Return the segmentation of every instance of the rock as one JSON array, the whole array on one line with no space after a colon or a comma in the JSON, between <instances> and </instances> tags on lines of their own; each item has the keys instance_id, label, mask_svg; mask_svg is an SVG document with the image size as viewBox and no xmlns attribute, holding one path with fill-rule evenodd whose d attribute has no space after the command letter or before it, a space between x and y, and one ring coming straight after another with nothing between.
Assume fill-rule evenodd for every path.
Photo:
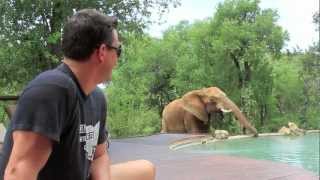
<instances>
[{"instance_id":1,"label":"rock","mask_svg":"<svg viewBox=\"0 0 320 180\"><path fill-rule=\"evenodd\" d=\"M298 136L305 135L305 132L303 130L299 129L300 130L292 131L291 130L291 135Z\"/></svg>"},{"instance_id":2,"label":"rock","mask_svg":"<svg viewBox=\"0 0 320 180\"><path fill-rule=\"evenodd\" d=\"M292 122L288 122L288 126L291 131L295 131L295 130L299 129L297 125L296 124Z\"/></svg>"},{"instance_id":3,"label":"rock","mask_svg":"<svg viewBox=\"0 0 320 180\"><path fill-rule=\"evenodd\" d=\"M305 130L299 128L296 124L292 122L288 122L288 127L283 126L278 132L281 134L285 135L289 135L298 136L303 135L305 134Z\"/></svg>"},{"instance_id":4,"label":"rock","mask_svg":"<svg viewBox=\"0 0 320 180\"><path fill-rule=\"evenodd\" d=\"M217 139L228 139L229 135L228 131L224 130L215 130L214 133L214 137Z\"/></svg>"},{"instance_id":5,"label":"rock","mask_svg":"<svg viewBox=\"0 0 320 180\"><path fill-rule=\"evenodd\" d=\"M202 144L207 144L207 141L206 140L202 140L201 143Z\"/></svg>"},{"instance_id":6,"label":"rock","mask_svg":"<svg viewBox=\"0 0 320 180\"><path fill-rule=\"evenodd\" d=\"M296 124L292 122L288 122L288 126L291 131L291 135L299 135L297 136L304 135L305 134L305 130L299 128Z\"/></svg>"},{"instance_id":7,"label":"rock","mask_svg":"<svg viewBox=\"0 0 320 180\"><path fill-rule=\"evenodd\" d=\"M291 134L291 130L288 128L284 126L277 132L284 135L290 135Z\"/></svg>"}]
</instances>

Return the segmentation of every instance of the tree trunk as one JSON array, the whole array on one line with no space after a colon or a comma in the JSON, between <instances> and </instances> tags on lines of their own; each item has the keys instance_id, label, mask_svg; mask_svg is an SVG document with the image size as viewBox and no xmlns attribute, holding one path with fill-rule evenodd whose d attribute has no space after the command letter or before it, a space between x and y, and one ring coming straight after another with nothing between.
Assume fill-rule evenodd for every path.
<instances>
[{"instance_id":1,"label":"tree trunk","mask_svg":"<svg viewBox=\"0 0 320 180\"><path fill-rule=\"evenodd\" d=\"M238 70L238 85L239 89L242 89L243 85L243 81L242 74L239 62L236 56L237 55L235 55L232 53L230 54L233 61L237 70Z\"/></svg>"},{"instance_id":2,"label":"tree trunk","mask_svg":"<svg viewBox=\"0 0 320 180\"><path fill-rule=\"evenodd\" d=\"M301 115L300 117L302 126L306 125L307 119L307 112L309 108L309 94L308 89L310 88L308 84L308 80L305 79L304 81L303 94L305 98L304 99L303 105L302 106Z\"/></svg>"},{"instance_id":3,"label":"tree trunk","mask_svg":"<svg viewBox=\"0 0 320 180\"><path fill-rule=\"evenodd\" d=\"M260 108L260 125L263 126L264 126L267 115L267 104L261 104L259 110Z\"/></svg>"}]
</instances>

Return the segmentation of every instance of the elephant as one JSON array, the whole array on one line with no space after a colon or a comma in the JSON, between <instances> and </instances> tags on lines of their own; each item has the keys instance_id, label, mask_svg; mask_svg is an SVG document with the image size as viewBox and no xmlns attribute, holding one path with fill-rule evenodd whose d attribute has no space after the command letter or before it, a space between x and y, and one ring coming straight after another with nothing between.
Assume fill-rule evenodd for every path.
<instances>
[{"instance_id":1,"label":"elephant","mask_svg":"<svg viewBox=\"0 0 320 180\"><path fill-rule=\"evenodd\" d=\"M256 136L258 136L258 133L255 127L251 125L247 119L237 106L228 98L224 92L217 87L209 87L205 88L191 91L182 96L182 98L174 100L165 106L162 113L162 128L161 133L208 133L210 126L209 127L210 114L214 113L225 112L233 112L233 113L242 126L249 130Z\"/></svg>"}]
</instances>

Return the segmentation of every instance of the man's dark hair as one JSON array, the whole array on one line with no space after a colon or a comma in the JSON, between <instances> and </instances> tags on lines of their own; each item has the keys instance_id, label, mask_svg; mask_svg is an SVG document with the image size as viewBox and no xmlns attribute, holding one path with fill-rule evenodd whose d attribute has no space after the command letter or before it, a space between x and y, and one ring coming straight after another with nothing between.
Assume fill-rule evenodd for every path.
<instances>
[{"instance_id":1,"label":"man's dark hair","mask_svg":"<svg viewBox=\"0 0 320 180\"><path fill-rule=\"evenodd\" d=\"M110 46L112 45L113 35L113 29L115 29L117 25L117 19L114 17L105 15L98 11L94 9L84 9L79 11L70 18L68 20L64 27L62 38L62 50L65 57L70 58L76 60L83 60L89 57L93 52L97 48L104 43Z\"/></svg>"}]
</instances>

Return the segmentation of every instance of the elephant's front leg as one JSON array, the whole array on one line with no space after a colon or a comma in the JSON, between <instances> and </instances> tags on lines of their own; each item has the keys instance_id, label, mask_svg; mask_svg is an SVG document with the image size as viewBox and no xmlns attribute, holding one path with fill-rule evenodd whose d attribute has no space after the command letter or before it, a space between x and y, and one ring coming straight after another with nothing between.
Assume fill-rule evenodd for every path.
<instances>
[{"instance_id":1,"label":"elephant's front leg","mask_svg":"<svg viewBox=\"0 0 320 180\"><path fill-rule=\"evenodd\" d=\"M208 131L209 125L207 122L206 124L202 121L200 120L190 113L185 113L184 120L184 122L187 134L188 133L207 133Z\"/></svg>"},{"instance_id":2,"label":"elephant's front leg","mask_svg":"<svg viewBox=\"0 0 320 180\"><path fill-rule=\"evenodd\" d=\"M216 112L211 112L209 115L209 119L211 128L216 129L221 129L223 126L223 122L224 116L222 111L218 111Z\"/></svg>"}]
</instances>

